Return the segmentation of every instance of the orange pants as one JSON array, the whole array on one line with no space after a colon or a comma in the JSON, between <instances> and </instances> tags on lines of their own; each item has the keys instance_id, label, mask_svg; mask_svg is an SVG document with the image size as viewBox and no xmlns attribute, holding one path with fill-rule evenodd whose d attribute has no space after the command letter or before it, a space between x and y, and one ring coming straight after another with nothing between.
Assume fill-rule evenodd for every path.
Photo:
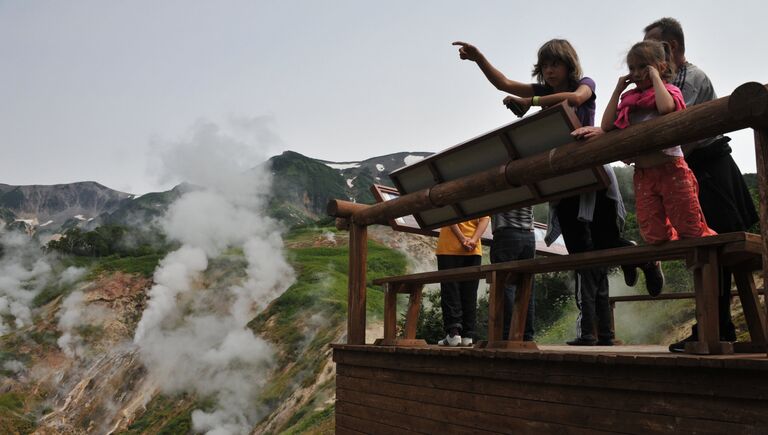
<instances>
[{"instance_id":1,"label":"orange pants","mask_svg":"<svg viewBox=\"0 0 768 435\"><path fill-rule=\"evenodd\" d=\"M718 234L707 226L698 199L698 183L682 156L666 163L648 168L635 168L634 183L636 202L636 212L639 229L645 241L650 245L680 238L690 238L714 235Z\"/></svg>"}]
</instances>

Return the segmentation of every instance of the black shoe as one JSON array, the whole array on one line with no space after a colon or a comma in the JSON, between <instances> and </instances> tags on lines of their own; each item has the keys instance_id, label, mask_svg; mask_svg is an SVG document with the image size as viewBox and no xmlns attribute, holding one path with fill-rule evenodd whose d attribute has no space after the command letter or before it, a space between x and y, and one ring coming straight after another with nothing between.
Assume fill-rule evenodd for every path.
<instances>
[{"instance_id":1,"label":"black shoe","mask_svg":"<svg viewBox=\"0 0 768 435\"><path fill-rule=\"evenodd\" d=\"M630 287L634 287L638 280L638 276L637 269L638 265L620 265L624 275L625 284ZM633 241L628 241L632 246L636 246L638 244Z\"/></svg>"},{"instance_id":2,"label":"black shoe","mask_svg":"<svg viewBox=\"0 0 768 435\"><path fill-rule=\"evenodd\" d=\"M592 339L575 338L574 340L568 341L565 343L572 346L595 346L597 342L596 340Z\"/></svg>"},{"instance_id":3,"label":"black shoe","mask_svg":"<svg viewBox=\"0 0 768 435\"><path fill-rule=\"evenodd\" d=\"M651 262L641 266L641 268L645 275L647 292L650 296L655 297L661 293L665 282L660 262Z\"/></svg>"},{"instance_id":4,"label":"black shoe","mask_svg":"<svg viewBox=\"0 0 768 435\"><path fill-rule=\"evenodd\" d=\"M673 343L669 345L669 351L674 353L675 352L684 352L686 343L698 341L697 335L694 330L692 334L680 341Z\"/></svg>"},{"instance_id":5,"label":"black shoe","mask_svg":"<svg viewBox=\"0 0 768 435\"><path fill-rule=\"evenodd\" d=\"M615 344L613 339L599 339L596 343L597 346L614 346L614 344Z\"/></svg>"},{"instance_id":6,"label":"black shoe","mask_svg":"<svg viewBox=\"0 0 768 435\"><path fill-rule=\"evenodd\" d=\"M697 325L693 325L691 335L680 341L669 345L669 352L685 352L685 343L690 342L698 341ZM725 342L730 342L732 343L737 341L734 324L732 322L724 327L724 330L721 330L719 336L720 341Z\"/></svg>"},{"instance_id":7,"label":"black shoe","mask_svg":"<svg viewBox=\"0 0 768 435\"><path fill-rule=\"evenodd\" d=\"M634 287L637 283L638 279L637 267L633 265L622 265L621 268L623 272L625 284L630 287Z\"/></svg>"}]
</instances>

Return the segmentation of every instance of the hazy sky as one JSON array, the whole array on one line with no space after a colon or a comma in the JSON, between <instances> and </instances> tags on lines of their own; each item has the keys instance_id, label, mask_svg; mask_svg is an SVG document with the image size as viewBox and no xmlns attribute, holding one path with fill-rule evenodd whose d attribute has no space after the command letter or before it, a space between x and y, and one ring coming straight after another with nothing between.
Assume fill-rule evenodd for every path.
<instances>
[{"instance_id":1,"label":"hazy sky","mask_svg":"<svg viewBox=\"0 0 768 435\"><path fill-rule=\"evenodd\" d=\"M528 82L538 47L549 38L568 38L578 50L585 74L597 80L598 120L618 76L625 73L624 56L631 44L642 38L642 27L663 16L678 17L686 32L687 58L707 72L721 97L748 81L768 82L768 59L759 45L768 40L768 8L763 1L524 2L502 1L271 1L62 1L0 0L0 184L49 184L93 180L119 190L138 193L168 188L173 182L154 174L156 156L165 144L182 141L201 120L224 126L256 125L262 134L242 140L267 157L289 149L312 157L335 161L351 161L399 151L438 151L511 121L513 115L500 104L504 95L493 88L474 64L459 60L453 40L474 42L509 78ZM744 172L755 172L754 148L751 130L732 134L735 159Z\"/></svg>"}]
</instances>

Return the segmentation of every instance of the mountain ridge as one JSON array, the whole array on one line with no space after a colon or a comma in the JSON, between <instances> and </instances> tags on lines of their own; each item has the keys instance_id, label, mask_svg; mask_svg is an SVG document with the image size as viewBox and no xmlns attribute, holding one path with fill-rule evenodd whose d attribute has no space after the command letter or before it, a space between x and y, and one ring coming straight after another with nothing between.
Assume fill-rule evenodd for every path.
<instances>
[{"instance_id":1,"label":"mountain ridge","mask_svg":"<svg viewBox=\"0 0 768 435\"><path fill-rule=\"evenodd\" d=\"M140 222L146 223L162 215L170 204L184 193L197 187L184 182L167 191L151 192L139 195L118 191L93 181L48 185L20 185L0 184L0 219L31 234L37 234L45 241L56 238L58 234L72 228L92 229L103 224L131 225ZM373 157L358 162L335 162L309 157L293 151L286 151L265 161L273 176L272 194L269 204L269 214L289 226L311 223L325 218L325 208L329 199L346 198L355 202L374 203L369 187L372 183L393 185L387 176L388 171L404 166L410 160L422 158L431 154L426 152L402 152Z\"/></svg>"}]
</instances>

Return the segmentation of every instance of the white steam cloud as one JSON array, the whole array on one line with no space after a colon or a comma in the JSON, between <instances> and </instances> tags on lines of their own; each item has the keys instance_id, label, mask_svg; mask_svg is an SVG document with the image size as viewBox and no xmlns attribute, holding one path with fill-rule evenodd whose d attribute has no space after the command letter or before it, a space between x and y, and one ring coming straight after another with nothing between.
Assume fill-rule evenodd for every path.
<instances>
[{"instance_id":1,"label":"white steam cloud","mask_svg":"<svg viewBox=\"0 0 768 435\"><path fill-rule=\"evenodd\" d=\"M86 274L87 270L86 268L81 268L73 266L70 266L62 272L59 281L60 285L70 285L78 281Z\"/></svg>"},{"instance_id":2,"label":"white steam cloud","mask_svg":"<svg viewBox=\"0 0 768 435\"><path fill-rule=\"evenodd\" d=\"M57 341L58 345L69 358L81 357L85 355L85 340L78 333L78 328L87 325L97 325L103 323L109 315L109 311L104 307L89 305L86 304L86 298L84 293L78 290L73 292L62 301L62 306L58 313L59 320L58 326L62 334Z\"/></svg>"},{"instance_id":3,"label":"white steam cloud","mask_svg":"<svg viewBox=\"0 0 768 435\"><path fill-rule=\"evenodd\" d=\"M40 246L27 235L19 232L6 230L4 224L0 221L0 247L2 251L0 258L0 335L6 334L15 329L23 328L32 324L31 304L36 295L47 285L51 278L51 266L41 251Z\"/></svg>"},{"instance_id":4,"label":"white steam cloud","mask_svg":"<svg viewBox=\"0 0 768 435\"><path fill-rule=\"evenodd\" d=\"M213 397L218 405L214 411L195 410L192 415L194 430L215 434L247 434L262 415L255 400L272 366L274 352L269 343L254 335L246 325L256 314L293 283L294 273L282 255L283 246L278 223L263 214L271 184L271 174L261 166L252 169L263 157L255 154L256 146L264 147L274 137L259 118L250 122L241 120L235 126L237 135L248 129L254 144L237 139L214 124L204 122L196 124L188 138L174 143L163 156L164 179L190 182L199 189L187 192L172 204L160 223L166 234L183 245L162 260L154 274L154 285L149 292L149 301L135 332L134 341L138 346L143 363L165 392L193 391L202 397ZM237 284L228 286L206 281L205 274L212 260L226 252L242 252L247 262L245 278Z\"/></svg>"}]
</instances>

